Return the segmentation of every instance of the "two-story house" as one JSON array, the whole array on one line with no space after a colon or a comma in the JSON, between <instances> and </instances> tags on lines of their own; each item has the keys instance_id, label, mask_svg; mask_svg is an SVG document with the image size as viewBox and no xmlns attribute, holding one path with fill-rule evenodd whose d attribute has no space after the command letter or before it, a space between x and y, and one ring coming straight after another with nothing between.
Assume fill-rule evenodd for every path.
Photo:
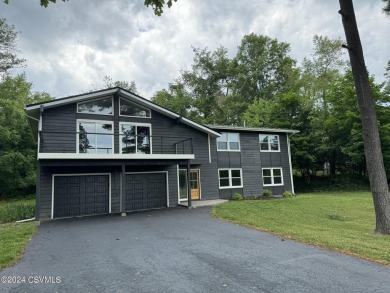
<instances>
[{"instance_id":1,"label":"two-story house","mask_svg":"<svg viewBox=\"0 0 390 293\"><path fill-rule=\"evenodd\" d=\"M37 140L38 146L36 205L36 220L101 214L120 213L146 209L173 207L185 202L191 205L191 200L228 199L235 193L251 196L260 195L263 189L270 189L275 194L281 194L285 191L294 192L292 176L290 147L288 135L297 132L292 130L221 126L202 125L121 88L110 89L29 105L25 109L33 134Z\"/></svg>"}]
</instances>

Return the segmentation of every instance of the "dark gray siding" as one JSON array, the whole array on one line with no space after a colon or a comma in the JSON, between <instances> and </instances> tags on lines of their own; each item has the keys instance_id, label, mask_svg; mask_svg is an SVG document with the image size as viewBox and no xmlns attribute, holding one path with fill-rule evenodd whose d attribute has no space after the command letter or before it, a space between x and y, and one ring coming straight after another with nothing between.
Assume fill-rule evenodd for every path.
<instances>
[{"instance_id":1,"label":"dark gray siding","mask_svg":"<svg viewBox=\"0 0 390 293\"><path fill-rule=\"evenodd\" d=\"M76 104L70 104L68 105L61 106L54 108L45 109L42 119L42 127L40 152L63 153L76 153Z\"/></svg>"},{"instance_id":2,"label":"dark gray siding","mask_svg":"<svg viewBox=\"0 0 390 293\"><path fill-rule=\"evenodd\" d=\"M261 165L263 169L268 167L273 168L282 168L283 172L283 178L284 186L266 186L262 188L271 190L273 194L279 195L286 191L292 191L292 186L290 170L288 151L287 136L286 134L279 134L280 144L280 152L260 152L261 160Z\"/></svg>"},{"instance_id":3,"label":"dark gray siding","mask_svg":"<svg viewBox=\"0 0 390 293\"><path fill-rule=\"evenodd\" d=\"M257 196L261 194L262 190L262 179L259 145L258 133L241 133L240 136L242 142L241 145L242 169L243 174L243 178L244 196Z\"/></svg>"},{"instance_id":4,"label":"dark gray siding","mask_svg":"<svg viewBox=\"0 0 390 293\"><path fill-rule=\"evenodd\" d=\"M259 133L246 131L248 132L240 132L240 152L218 151L217 153L218 161L217 163L218 169L223 168L242 168L243 188L221 189L219 191L220 198L229 198L235 193L239 193L249 197L261 195L262 191L265 189L269 189L275 194L281 194L285 191L291 191L292 189L289 161L287 138L286 134L279 134L280 142L280 152L260 152L259 141ZM284 186L263 186L262 173L262 169L267 167L277 168L283 168L283 176ZM217 181L218 179L218 172L217 174Z\"/></svg>"}]
</instances>

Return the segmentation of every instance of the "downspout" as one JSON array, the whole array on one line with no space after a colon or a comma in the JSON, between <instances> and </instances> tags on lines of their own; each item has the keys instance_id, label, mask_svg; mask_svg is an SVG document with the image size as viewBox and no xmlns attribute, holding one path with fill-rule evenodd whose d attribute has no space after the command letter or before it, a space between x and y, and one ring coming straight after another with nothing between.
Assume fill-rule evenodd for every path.
<instances>
[{"instance_id":1,"label":"downspout","mask_svg":"<svg viewBox=\"0 0 390 293\"><path fill-rule=\"evenodd\" d=\"M293 180L292 165L291 155L290 146L290 139L288 133L287 135L288 152L289 161L290 173L291 184L292 190L291 190L293 195L295 195L294 184ZM296 133L292 133L291 136L295 134Z\"/></svg>"}]
</instances>

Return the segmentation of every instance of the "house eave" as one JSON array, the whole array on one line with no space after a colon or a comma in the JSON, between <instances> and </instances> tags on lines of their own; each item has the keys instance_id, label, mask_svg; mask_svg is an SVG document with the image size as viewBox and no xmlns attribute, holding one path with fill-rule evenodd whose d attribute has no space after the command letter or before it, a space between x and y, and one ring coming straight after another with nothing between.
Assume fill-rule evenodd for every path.
<instances>
[{"instance_id":1,"label":"house eave","mask_svg":"<svg viewBox=\"0 0 390 293\"><path fill-rule=\"evenodd\" d=\"M195 154L87 154L65 153L38 153L38 160L57 159L64 160L95 159L103 160L107 159L124 160L195 160Z\"/></svg>"},{"instance_id":2,"label":"house eave","mask_svg":"<svg viewBox=\"0 0 390 293\"><path fill-rule=\"evenodd\" d=\"M216 130L221 130L240 131L246 131L257 132L276 133L288 133L292 134L299 133L299 131L298 130L286 129L272 128L252 127L233 126L215 125L206 125L210 128Z\"/></svg>"}]
</instances>

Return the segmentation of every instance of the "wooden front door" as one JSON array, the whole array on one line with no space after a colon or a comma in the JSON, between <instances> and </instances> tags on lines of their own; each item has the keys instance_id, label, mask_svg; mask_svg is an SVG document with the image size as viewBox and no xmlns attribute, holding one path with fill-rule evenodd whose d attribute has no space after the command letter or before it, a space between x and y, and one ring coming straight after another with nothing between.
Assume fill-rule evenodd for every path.
<instances>
[{"instance_id":1,"label":"wooden front door","mask_svg":"<svg viewBox=\"0 0 390 293\"><path fill-rule=\"evenodd\" d=\"M190 173L190 177L191 195L191 199L194 200L200 200L200 174L199 170L191 170Z\"/></svg>"}]
</instances>

